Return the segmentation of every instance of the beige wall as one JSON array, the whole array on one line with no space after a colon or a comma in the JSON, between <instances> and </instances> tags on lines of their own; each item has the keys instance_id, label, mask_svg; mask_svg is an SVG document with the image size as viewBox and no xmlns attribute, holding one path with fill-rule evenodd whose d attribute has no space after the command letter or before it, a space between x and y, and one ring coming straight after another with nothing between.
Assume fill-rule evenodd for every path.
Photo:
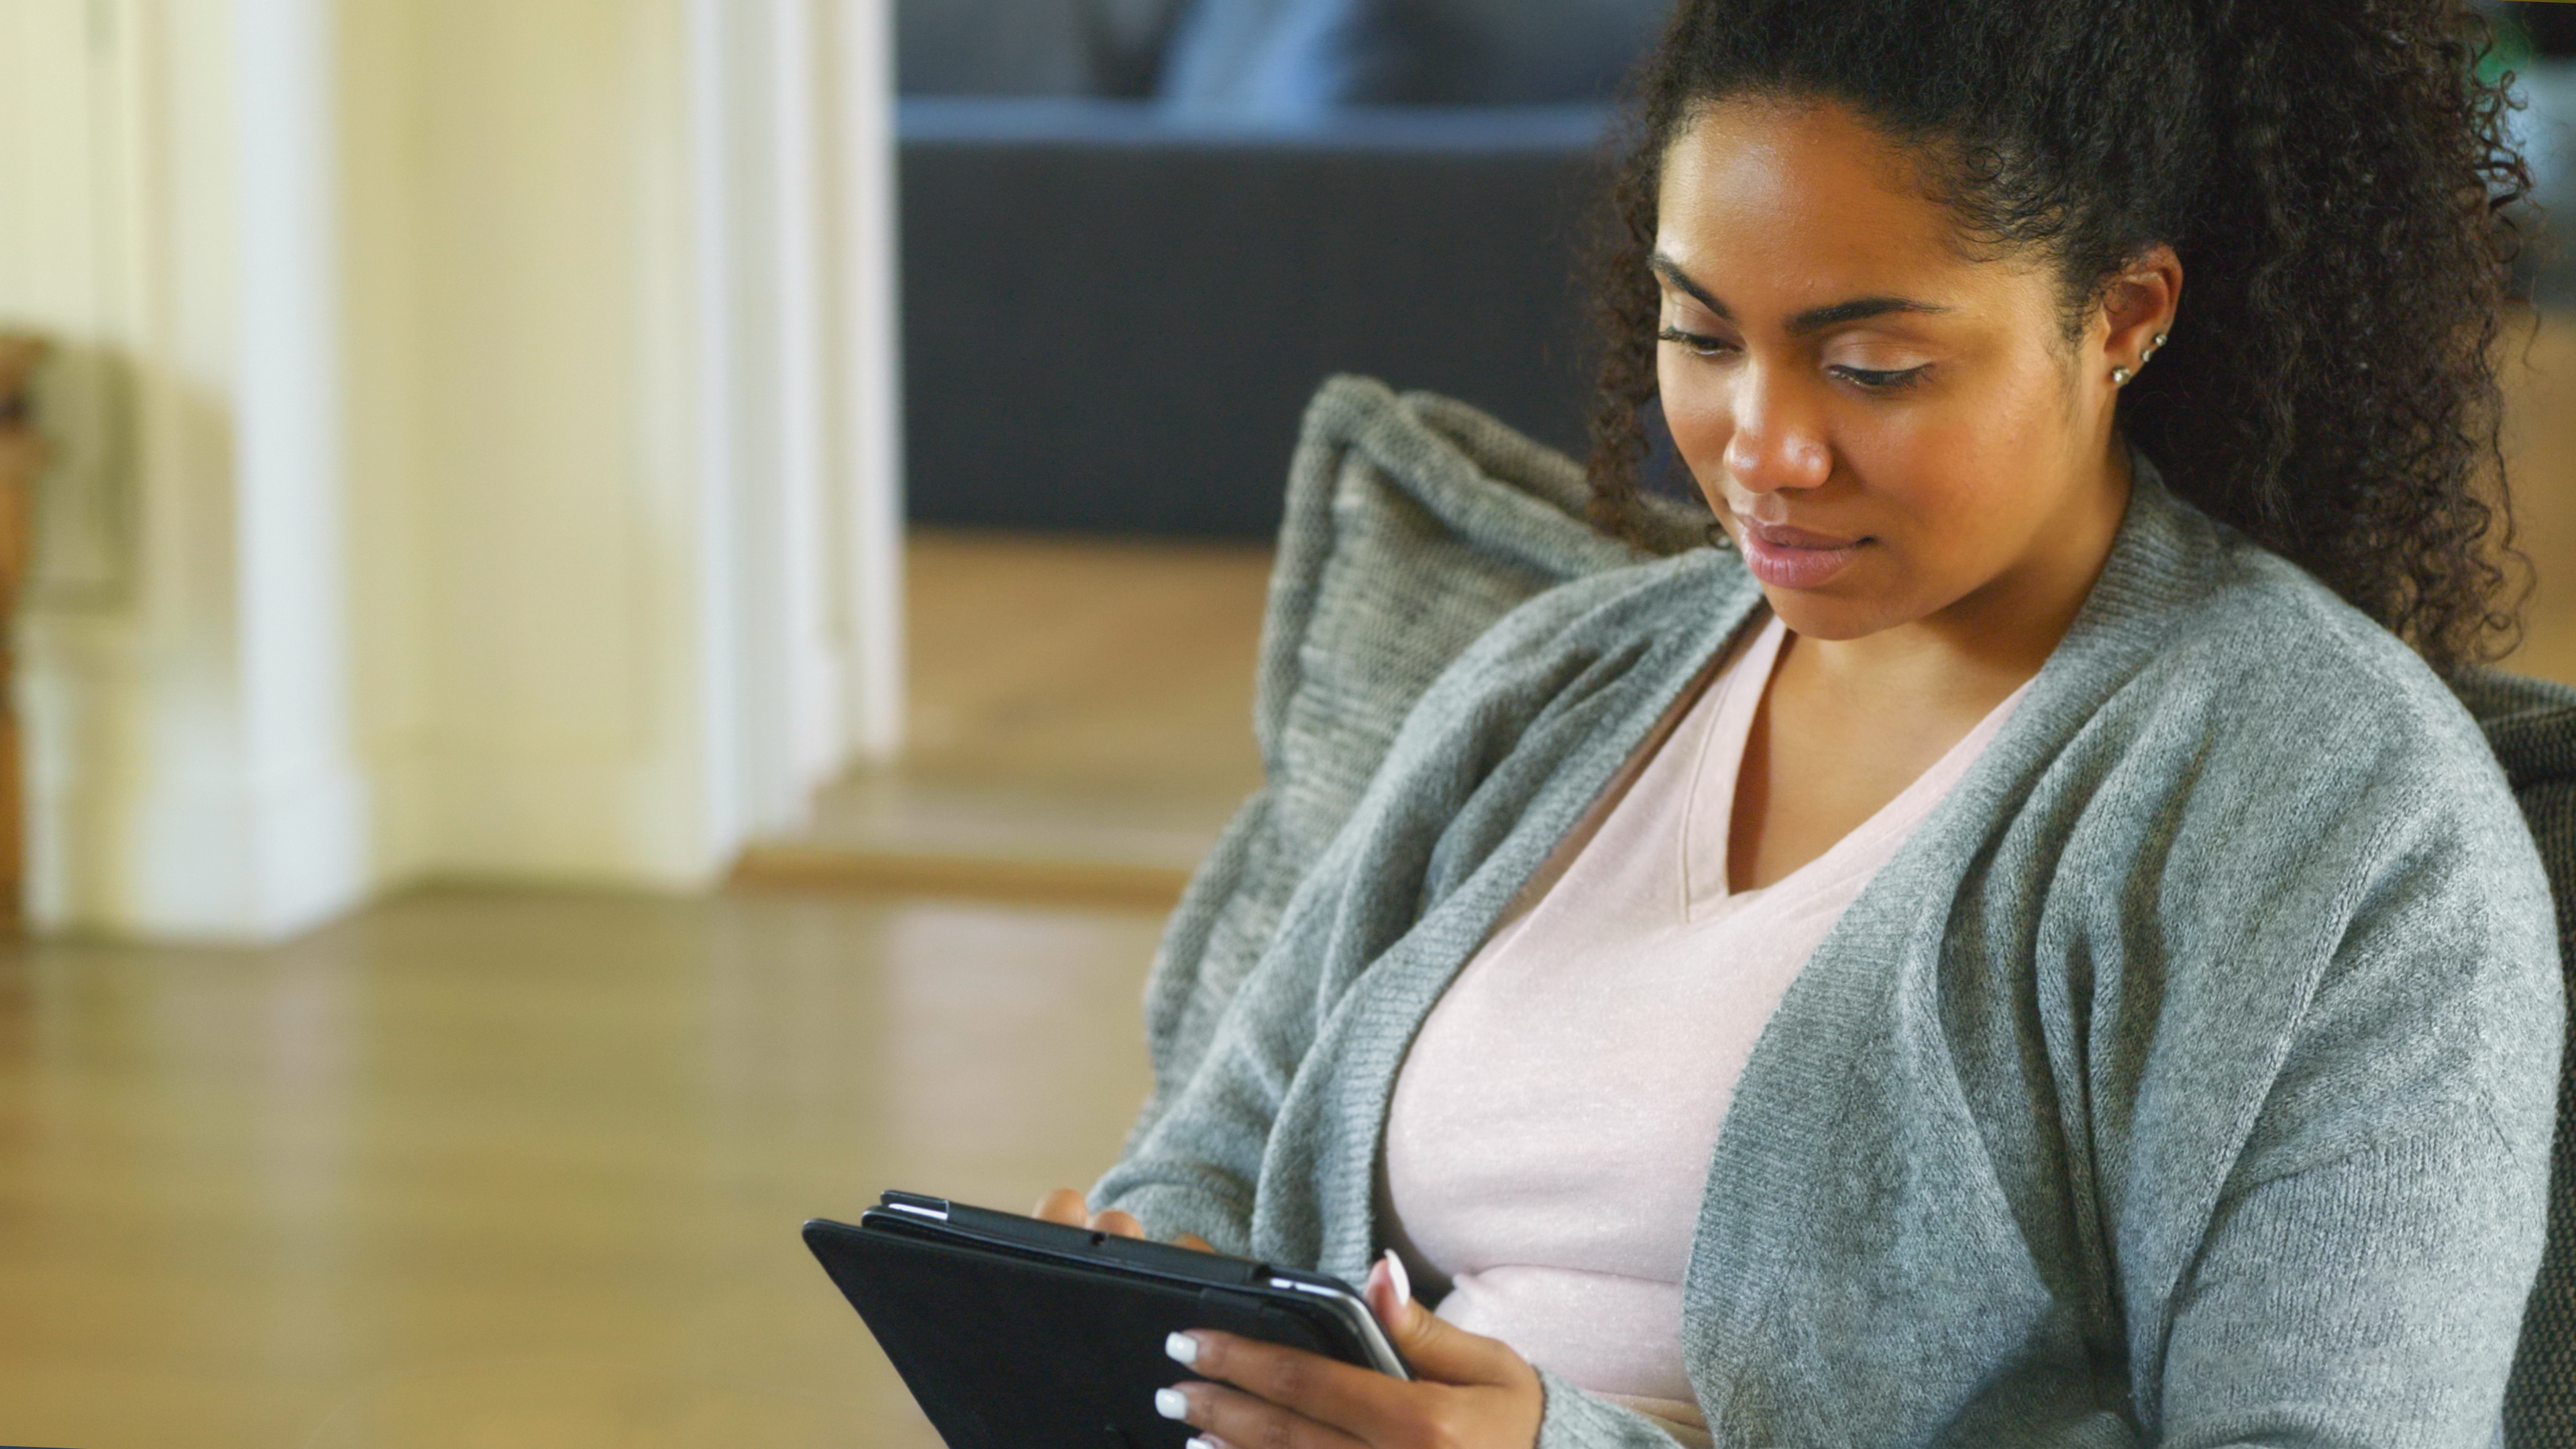
<instances>
[{"instance_id":1,"label":"beige wall","mask_svg":"<svg viewBox=\"0 0 2576 1449\"><path fill-rule=\"evenodd\" d=\"M401 881L450 874L690 887L712 879L747 835L792 824L809 790L858 749L890 749L898 622L888 615L897 513L891 400L890 179L880 4L817 0L9 0L0 25L0 325L32 326L66 345L39 400L66 460L47 480L40 586L24 620L34 918L55 927L253 939L287 933Z\"/></svg>"},{"instance_id":2,"label":"beige wall","mask_svg":"<svg viewBox=\"0 0 2576 1449\"><path fill-rule=\"evenodd\" d=\"M313 0L153 4L138 0L17 0L0 9L0 89L14 113L0 130L0 214L10 218L0 257L0 325L32 326L57 341L63 359L40 379L41 425L67 442L66 462L43 480L34 582L21 619L18 691L26 727L30 913L37 922L244 937L268 934L337 909L364 889L366 788L347 751L334 409L329 376L327 193L317 183L329 99L310 65ZM234 59L258 49L273 53L286 79L249 86Z\"/></svg>"},{"instance_id":3,"label":"beige wall","mask_svg":"<svg viewBox=\"0 0 2576 1449\"><path fill-rule=\"evenodd\" d=\"M387 867L692 881L712 869L687 764L693 752L691 475L686 94L678 6L632 0L369 0L340 7L352 547L372 565L356 579L358 737L371 774L385 786L375 837Z\"/></svg>"}]
</instances>

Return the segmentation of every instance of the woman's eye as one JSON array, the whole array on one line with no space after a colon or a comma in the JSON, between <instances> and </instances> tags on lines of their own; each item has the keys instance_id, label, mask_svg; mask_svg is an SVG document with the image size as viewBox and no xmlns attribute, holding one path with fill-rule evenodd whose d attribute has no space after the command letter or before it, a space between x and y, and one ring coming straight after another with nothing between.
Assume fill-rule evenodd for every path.
<instances>
[{"instance_id":1,"label":"woman's eye","mask_svg":"<svg viewBox=\"0 0 2576 1449\"><path fill-rule=\"evenodd\" d=\"M1828 368L1829 372L1846 378L1868 391L1886 393L1898 391L1914 384L1930 365L1925 364L1902 370L1878 370L1839 366ZM1655 335L1658 341L1679 344L1699 357L1718 357L1734 351L1736 346L1728 340L1711 335L1691 332L1668 325L1659 328Z\"/></svg>"},{"instance_id":2,"label":"woman's eye","mask_svg":"<svg viewBox=\"0 0 2576 1449\"><path fill-rule=\"evenodd\" d=\"M1871 370L1848 367L1838 367L1833 370L1872 391L1896 391L1914 383L1930 365L1926 364L1907 369L1891 371Z\"/></svg>"},{"instance_id":3,"label":"woman's eye","mask_svg":"<svg viewBox=\"0 0 2576 1449\"><path fill-rule=\"evenodd\" d=\"M1683 345L1696 355L1706 357L1718 355L1730 345L1723 339L1707 335L1686 332L1666 325L1655 334L1658 340Z\"/></svg>"}]
</instances>

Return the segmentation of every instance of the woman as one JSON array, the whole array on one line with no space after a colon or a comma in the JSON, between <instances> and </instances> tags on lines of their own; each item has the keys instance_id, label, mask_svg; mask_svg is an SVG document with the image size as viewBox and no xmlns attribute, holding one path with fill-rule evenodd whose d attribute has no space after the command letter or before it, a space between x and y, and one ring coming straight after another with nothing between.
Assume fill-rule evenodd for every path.
<instances>
[{"instance_id":1,"label":"woman","mask_svg":"<svg viewBox=\"0 0 2576 1449\"><path fill-rule=\"evenodd\" d=\"M1562 585L1510 614L1434 684L1234 999L1204 1061L1091 1194L1056 1193L1044 1213L1358 1276L1420 1375L1409 1384L1207 1331L1168 1346L1196 1375L1160 1402L1208 1443L1242 1446L2488 1442L2540 1247L2562 1008L2548 885L2501 774L2441 676L2488 652L2502 625L2480 470L2494 460L2502 199L2523 185L2457 0L1989 0L1685 0L1649 67L1604 311L1610 327L1594 472L1602 521L1622 523L1649 397L1715 514L1721 546Z\"/></svg>"}]
</instances>

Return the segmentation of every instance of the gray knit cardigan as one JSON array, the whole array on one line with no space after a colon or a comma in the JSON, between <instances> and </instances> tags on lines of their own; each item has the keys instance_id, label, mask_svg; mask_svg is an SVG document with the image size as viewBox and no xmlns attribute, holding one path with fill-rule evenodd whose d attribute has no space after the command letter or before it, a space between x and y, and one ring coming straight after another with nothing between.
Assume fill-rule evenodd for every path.
<instances>
[{"instance_id":1,"label":"gray knit cardigan","mask_svg":"<svg viewBox=\"0 0 2576 1449\"><path fill-rule=\"evenodd\" d=\"M2541 1246L2563 1000L2549 887L2522 817L2477 726L2419 659L2304 573L2176 498L2136 454L2136 487L2110 557L2077 619L1984 756L1858 897L1793 983L1755 1048L1714 1151L1684 1284L1683 1352L1693 1387L1719 1445L2475 1445L2489 1442ZM1393 1080L1419 1024L1512 898L1761 599L1735 554L1700 548L1586 574L1538 593L1477 636L1411 707L1341 823L1294 872L1294 888L1092 1198L1232 1251L1358 1278L1383 1242L1372 1193ZM1546 1373L1541 1449L1673 1445L1654 1423ZM1203 942L1214 900L1186 901L1174 937Z\"/></svg>"}]
</instances>

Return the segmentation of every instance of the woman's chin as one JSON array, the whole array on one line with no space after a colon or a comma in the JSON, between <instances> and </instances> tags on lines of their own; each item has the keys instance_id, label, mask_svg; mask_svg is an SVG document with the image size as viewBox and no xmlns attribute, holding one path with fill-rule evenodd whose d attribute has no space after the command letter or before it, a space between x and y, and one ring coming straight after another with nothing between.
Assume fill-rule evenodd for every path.
<instances>
[{"instance_id":1,"label":"woman's chin","mask_svg":"<svg viewBox=\"0 0 2576 1449\"><path fill-rule=\"evenodd\" d=\"M1905 621L1881 604L1867 599L1837 597L1819 592L1763 585L1764 597L1789 631L1804 638L1832 641L1860 639Z\"/></svg>"}]
</instances>

